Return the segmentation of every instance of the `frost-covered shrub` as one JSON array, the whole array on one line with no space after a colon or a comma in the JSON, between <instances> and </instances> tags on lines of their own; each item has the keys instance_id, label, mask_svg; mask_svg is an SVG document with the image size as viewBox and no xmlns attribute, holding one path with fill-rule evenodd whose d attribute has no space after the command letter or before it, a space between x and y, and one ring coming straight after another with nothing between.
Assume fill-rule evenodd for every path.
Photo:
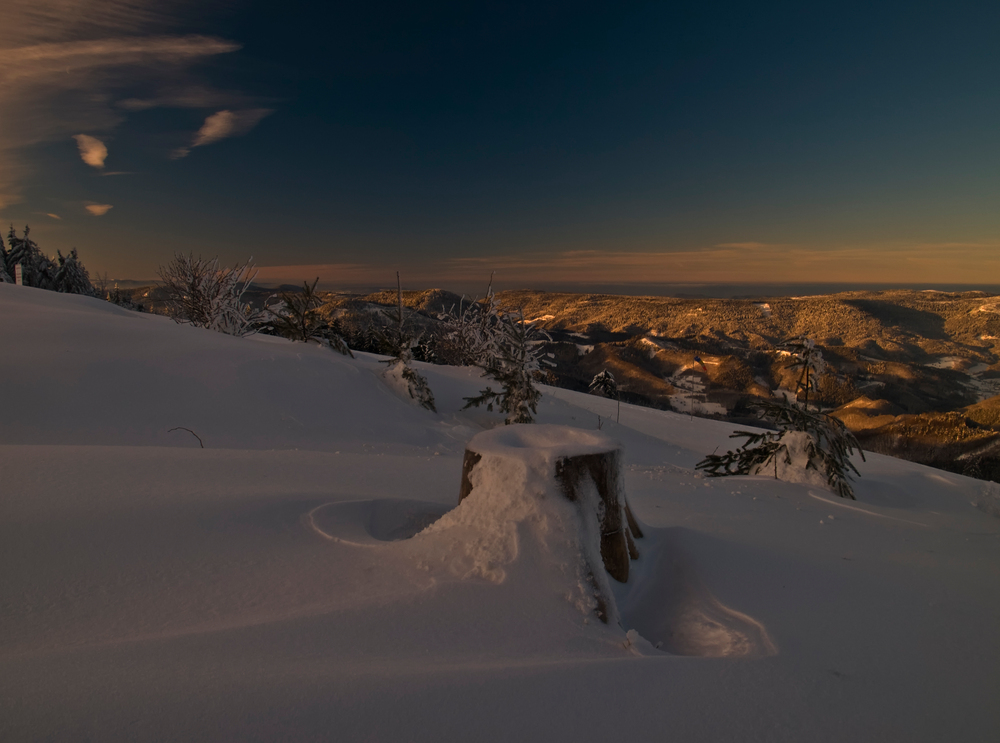
<instances>
[{"instance_id":1,"label":"frost-covered shrub","mask_svg":"<svg viewBox=\"0 0 1000 743\"><path fill-rule=\"evenodd\" d=\"M797 481L808 481L814 477L842 498L855 499L849 473L859 474L849 457L856 451L865 459L858 442L841 421L823 413L809 411L796 405L767 401L761 401L750 405L757 410L761 418L770 421L778 430L755 433L737 430L729 437L746 439L741 446L722 455L712 454L696 464L696 468L704 471L711 477L766 474L773 472L776 478Z\"/></svg>"},{"instance_id":2,"label":"frost-covered shrub","mask_svg":"<svg viewBox=\"0 0 1000 743\"><path fill-rule=\"evenodd\" d=\"M218 259L204 259L176 253L172 261L159 269L159 275L168 296L168 311L175 321L242 337L257 331L256 326L266 319L266 311L252 309L250 304L242 301L242 296L256 275L256 270L249 262L229 268L219 268Z\"/></svg>"},{"instance_id":3,"label":"frost-covered shrub","mask_svg":"<svg viewBox=\"0 0 1000 743\"><path fill-rule=\"evenodd\" d=\"M337 325L327 321L320 311L323 301L315 292L315 287L318 282L318 276L311 287L304 281L302 292L283 292L279 294L277 303L268 307L268 325L271 332L294 341L320 343L346 355L353 356Z\"/></svg>"},{"instance_id":4,"label":"frost-covered shrub","mask_svg":"<svg viewBox=\"0 0 1000 743\"><path fill-rule=\"evenodd\" d=\"M450 311L439 316L444 326L444 336L450 346L451 354L457 365L468 366L482 366L485 358L495 353L496 343L496 329L498 318L502 313L490 284L485 299L468 302L464 298L457 307L452 307Z\"/></svg>"}]
</instances>

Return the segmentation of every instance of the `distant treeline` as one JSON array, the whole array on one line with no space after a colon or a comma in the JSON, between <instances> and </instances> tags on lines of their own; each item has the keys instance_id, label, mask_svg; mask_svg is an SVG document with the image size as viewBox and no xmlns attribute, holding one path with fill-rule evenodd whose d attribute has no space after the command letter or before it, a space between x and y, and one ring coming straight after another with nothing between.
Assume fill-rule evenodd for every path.
<instances>
[{"instance_id":1,"label":"distant treeline","mask_svg":"<svg viewBox=\"0 0 1000 743\"><path fill-rule=\"evenodd\" d=\"M75 247L65 256L58 250L55 259L45 255L34 240L30 238L30 226L25 226L22 237L18 235L12 224L5 242L0 234L0 283L18 283L18 272L20 268L20 284L57 292L97 297L137 311L144 311L143 307L133 301L130 293L118 290L117 285L109 291L101 281L101 288L95 287L86 268L80 260Z\"/></svg>"}]
</instances>

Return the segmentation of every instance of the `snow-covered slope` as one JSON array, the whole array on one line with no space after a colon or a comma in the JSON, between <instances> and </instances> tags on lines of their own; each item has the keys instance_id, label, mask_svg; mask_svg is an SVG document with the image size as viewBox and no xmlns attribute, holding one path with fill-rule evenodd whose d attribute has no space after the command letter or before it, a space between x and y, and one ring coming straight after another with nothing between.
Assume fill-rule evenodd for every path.
<instances>
[{"instance_id":1,"label":"snow-covered slope","mask_svg":"<svg viewBox=\"0 0 1000 743\"><path fill-rule=\"evenodd\" d=\"M627 496L646 532L628 584L614 587L622 625L602 625L576 598L573 575L555 563L557 527L519 521L492 558L499 571L465 571L455 523L474 541L476 520L455 517L407 540L457 503L463 446L476 433L501 421L487 412L458 410L481 383L473 370L424 366L441 413L423 411L385 386L375 357L352 360L321 349L264 337L237 339L126 311L95 300L0 284L0 377L5 392L0 417L0 740L683 740L991 740L1000 733L1000 520L994 516L998 486L875 455L859 465L858 502L840 501L824 490L762 477L703 479L692 467L706 452L730 445L728 425L624 405L617 425L610 400L545 387L539 421L595 429L620 440L625 451Z\"/></svg>"}]
</instances>

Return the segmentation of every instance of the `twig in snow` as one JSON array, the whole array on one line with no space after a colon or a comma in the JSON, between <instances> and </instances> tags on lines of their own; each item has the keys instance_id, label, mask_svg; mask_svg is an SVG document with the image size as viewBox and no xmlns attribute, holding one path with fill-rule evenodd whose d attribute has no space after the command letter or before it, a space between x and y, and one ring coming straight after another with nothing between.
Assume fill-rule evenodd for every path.
<instances>
[{"instance_id":1,"label":"twig in snow","mask_svg":"<svg viewBox=\"0 0 1000 743\"><path fill-rule=\"evenodd\" d=\"M202 440L195 432L188 428L184 427L176 427L168 430L168 432L172 432L178 430L183 430L187 431L193 435L199 442L201 448L205 448Z\"/></svg>"}]
</instances>

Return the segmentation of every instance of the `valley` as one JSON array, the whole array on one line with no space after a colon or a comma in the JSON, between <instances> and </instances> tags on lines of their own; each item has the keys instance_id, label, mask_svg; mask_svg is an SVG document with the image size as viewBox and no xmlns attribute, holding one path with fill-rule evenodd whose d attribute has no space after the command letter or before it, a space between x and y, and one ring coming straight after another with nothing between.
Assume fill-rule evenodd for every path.
<instances>
[{"instance_id":1,"label":"valley","mask_svg":"<svg viewBox=\"0 0 1000 743\"><path fill-rule=\"evenodd\" d=\"M843 420L865 449L984 479L1000 481L1000 296L983 293L897 290L845 292L801 297L687 298L511 291L496 294L502 308L519 312L543 333L548 363L544 373L547 384L585 392L594 376L606 370L616 378L620 401L745 425L762 425L747 406L755 399L805 397L797 388L798 377L784 343L801 335L814 340L827 366L807 402ZM373 336L385 323L385 311L396 304L396 291L371 293L323 292L323 314L342 331L353 349L380 352ZM435 289L401 293L410 327L424 339L422 360L446 364L458 363L446 339L442 316L471 301L451 292ZM129 291L136 302L155 312L163 308L156 287L142 287ZM276 291L254 286L247 292L251 301L261 307Z\"/></svg>"},{"instance_id":2,"label":"valley","mask_svg":"<svg viewBox=\"0 0 1000 743\"><path fill-rule=\"evenodd\" d=\"M783 343L797 336L811 337L820 349L827 366L808 402L841 418L867 449L987 479L1000 479L1000 313L1000 298L978 292L955 293L906 291L850 292L818 296L732 299L641 297L512 291L497 294L501 306L516 311L548 335L549 383L584 392L595 375L607 369L615 376L622 401L743 424L759 424L746 406L755 398L795 396L798 378ZM371 324L379 322L380 308L395 304L395 291L365 295L329 294L324 309L350 335L361 338ZM411 311L411 322L431 339L441 335L440 317L464 300L442 290L403 293L403 302ZM450 363L445 344L439 342L440 362Z\"/></svg>"}]
</instances>

